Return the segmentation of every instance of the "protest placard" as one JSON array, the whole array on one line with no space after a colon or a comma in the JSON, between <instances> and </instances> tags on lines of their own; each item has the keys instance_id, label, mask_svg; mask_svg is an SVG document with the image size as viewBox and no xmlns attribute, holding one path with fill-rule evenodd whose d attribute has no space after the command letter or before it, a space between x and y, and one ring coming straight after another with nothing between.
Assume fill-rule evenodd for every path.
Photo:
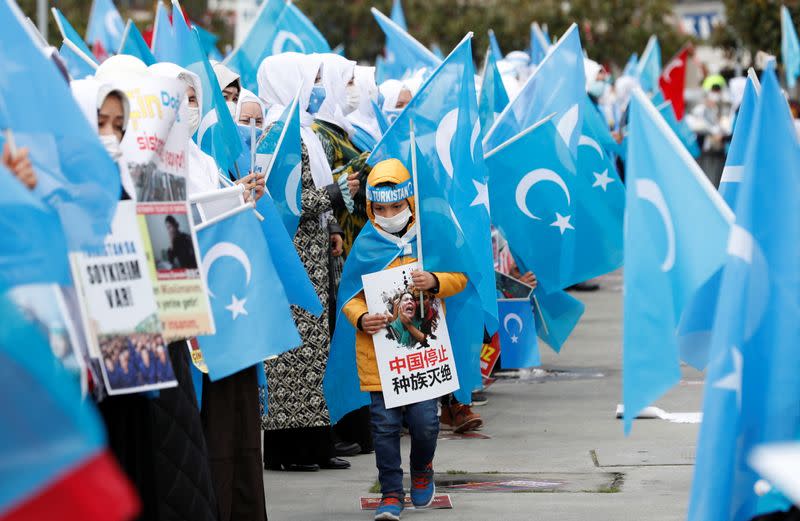
<instances>
[{"instance_id":1,"label":"protest placard","mask_svg":"<svg viewBox=\"0 0 800 521\"><path fill-rule=\"evenodd\" d=\"M112 225L112 232L106 237L104 251L97 253L76 253L71 256L74 281L83 312L83 325L91 353L98 355L106 389L110 395L137 392L176 386L176 382L169 359L153 292L153 281L149 272L144 243L139 231L135 203L124 201L119 203Z\"/></svg>"},{"instance_id":2,"label":"protest placard","mask_svg":"<svg viewBox=\"0 0 800 521\"><path fill-rule=\"evenodd\" d=\"M457 373L441 299L426 296L420 313L420 292L412 287L411 273L419 268L416 262L376 273L368 274L362 277L367 305L371 314L386 314L390 324L373 336L376 355L386 408L391 408L431 399L453 392L459 388Z\"/></svg>"},{"instance_id":3,"label":"protest placard","mask_svg":"<svg viewBox=\"0 0 800 521\"><path fill-rule=\"evenodd\" d=\"M181 80L147 75L125 78L116 86L124 90L130 102L130 121L121 145L125 162L123 166L130 173L137 201L181 201L186 199L187 144L190 136L187 120L179 116L179 107L187 89Z\"/></svg>"},{"instance_id":4,"label":"protest placard","mask_svg":"<svg viewBox=\"0 0 800 521\"><path fill-rule=\"evenodd\" d=\"M164 338L169 341L197 336L214 334L215 330L205 282L198 262L199 254L195 235L189 221L189 206L187 202L137 203L137 213L140 231L142 236L150 274L154 282L154 292L163 329Z\"/></svg>"}]
</instances>

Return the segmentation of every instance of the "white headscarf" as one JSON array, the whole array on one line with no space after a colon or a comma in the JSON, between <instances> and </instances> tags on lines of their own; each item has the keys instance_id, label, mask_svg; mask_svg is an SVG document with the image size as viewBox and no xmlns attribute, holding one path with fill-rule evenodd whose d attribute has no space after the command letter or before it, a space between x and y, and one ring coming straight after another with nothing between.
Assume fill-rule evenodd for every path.
<instances>
[{"instance_id":1,"label":"white headscarf","mask_svg":"<svg viewBox=\"0 0 800 521\"><path fill-rule=\"evenodd\" d=\"M235 114L235 123L240 124L239 121L241 114L243 103L257 103L259 106L263 116L266 116L266 103L254 93L246 89L242 89L240 93Z\"/></svg>"},{"instance_id":2,"label":"white headscarf","mask_svg":"<svg viewBox=\"0 0 800 521\"><path fill-rule=\"evenodd\" d=\"M355 131L352 125L347 118L342 108L347 104L347 96L346 85L354 76L356 62L348 60L338 54L326 53L317 55L322 61L322 82L325 88L326 96L315 118L337 126L346 132L351 137Z\"/></svg>"},{"instance_id":3,"label":"white headscarf","mask_svg":"<svg viewBox=\"0 0 800 521\"><path fill-rule=\"evenodd\" d=\"M295 96L299 93L299 104L301 131L301 138L307 149L312 176L316 187L321 188L334 182L326 154L318 137L311 128L314 118L307 110L315 80L322 64L321 59L314 55L305 55L297 53L282 53L265 58L260 65L257 74L257 79L259 90L258 94L265 101L269 107L265 121L265 127L279 119L286 107L290 106Z\"/></svg>"},{"instance_id":4,"label":"white headscarf","mask_svg":"<svg viewBox=\"0 0 800 521\"><path fill-rule=\"evenodd\" d=\"M211 191L219 188L219 169L214 159L202 151L198 145L190 138L187 147L187 195ZM154 74L164 77L183 80L187 87L193 87L197 98L198 105L201 111L203 106L202 102L203 98L202 85L199 77L194 73L171 63L157 63L148 67ZM188 104L187 97L182 100L181 113L185 113Z\"/></svg>"},{"instance_id":5,"label":"white headscarf","mask_svg":"<svg viewBox=\"0 0 800 521\"><path fill-rule=\"evenodd\" d=\"M347 116L350 122L367 133L377 141L381 139L381 132L374 110L372 102L377 98L378 89L375 80L375 67L356 66L355 71L355 83L359 90L360 96L359 106L357 110Z\"/></svg>"},{"instance_id":6,"label":"white headscarf","mask_svg":"<svg viewBox=\"0 0 800 521\"><path fill-rule=\"evenodd\" d=\"M402 81L394 79L384 81L380 86L379 89L384 98L383 106L381 108L384 112L396 109L396 107L401 91L406 87Z\"/></svg>"},{"instance_id":7,"label":"white headscarf","mask_svg":"<svg viewBox=\"0 0 800 521\"><path fill-rule=\"evenodd\" d=\"M124 81L125 77L137 76L148 73L148 66L141 60L133 56L120 54L112 56L104 61L97 69L95 73L95 78L102 83L113 83L117 81Z\"/></svg>"},{"instance_id":8,"label":"white headscarf","mask_svg":"<svg viewBox=\"0 0 800 521\"><path fill-rule=\"evenodd\" d=\"M236 73L222 63L211 59L210 63L217 79L219 84L220 90L223 90L232 83L236 83L240 90L241 91L240 75Z\"/></svg>"},{"instance_id":9,"label":"white headscarf","mask_svg":"<svg viewBox=\"0 0 800 521\"><path fill-rule=\"evenodd\" d=\"M99 81L91 76L85 79L72 81L70 85L73 96L82 112L89 122L92 128L99 132L98 121L98 113L108 95L115 93L120 97L123 107L123 133L127 127L129 121L130 111L129 99L123 91L115 88L108 84ZM132 198L136 197L135 187L127 166L123 160L118 163L121 183L126 193Z\"/></svg>"}]
</instances>

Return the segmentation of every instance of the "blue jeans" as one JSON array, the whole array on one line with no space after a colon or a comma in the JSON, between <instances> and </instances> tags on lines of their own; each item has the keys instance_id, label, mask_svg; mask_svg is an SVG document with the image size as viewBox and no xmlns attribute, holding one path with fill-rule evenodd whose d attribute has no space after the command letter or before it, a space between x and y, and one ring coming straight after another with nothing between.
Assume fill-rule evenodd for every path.
<instances>
[{"instance_id":1,"label":"blue jeans","mask_svg":"<svg viewBox=\"0 0 800 521\"><path fill-rule=\"evenodd\" d=\"M371 402L370 409L375 453L382 495L397 494L404 495L400 442L404 418L411 437L411 450L410 459L412 472L425 470L428 464L432 463L436 447L439 430L438 400L434 399L390 409L386 409L382 393L378 392L370 392Z\"/></svg>"}]
</instances>

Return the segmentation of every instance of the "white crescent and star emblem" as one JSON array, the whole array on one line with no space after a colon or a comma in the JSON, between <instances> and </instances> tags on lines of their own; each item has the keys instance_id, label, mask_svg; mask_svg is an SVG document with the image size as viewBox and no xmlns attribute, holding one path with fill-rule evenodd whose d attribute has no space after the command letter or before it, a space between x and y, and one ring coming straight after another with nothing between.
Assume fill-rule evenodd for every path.
<instances>
[{"instance_id":1,"label":"white crescent and star emblem","mask_svg":"<svg viewBox=\"0 0 800 521\"><path fill-rule=\"evenodd\" d=\"M615 181L615 179L609 176L608 170L606 167L601 173L593 172L595 180L591 188L600 187L605 193L607 190L607 185ZM604 153L601 146L595 140L590 137L582 134L579 139L579 146L587 146L595 150L603 161L605 158Z\"/></svg>"},{"instance_id":2,"label":"white crescent and star emblem","mask_svg":"<svg viewBox=\"0 0 800 521\"><path fill-rule=\"evenodd\" d=\"M459 113L459 109L453 109L444 116L441 121L436 130L435 137L435 143L436 151L445 170L452 180L454 172L451 154L451 144L457 128Z\"/></svg>"},{"instance_id":3,"label":"white crescent and star emblem","mask_svg":"<svg viewBox=\"0 0 800 521\"><path fill-rule=\"evenodd\" d=\"M564 142L568 145L571 143L572 136L577 126L579 118L579 107L576 103L566 111L557 124L557 130Z\"/></svg>"},{"instance_id":4,"label":"white crescent and star emblem","mask_svg":"<svg viewBox=\"0 0 800 521\"><path fill-rule=\"evenodd\" d=\"M216 244L207 252L202 261L202 269L207 279L211 268L216 261L223 257L231 257L240 263L245 271L246 281L246 285L249 285L251 279L252 273L250 260L244 251L238 246L229 242L221 242ZM241 315L248 315L247 311L244 306L247 299L238 299L236 295L232 294L232 303L224 308L231 311L232 319L235 320ZM208 293L214 299L216 297L209 286Z\"/></svg>"},{"instance_id":5,"label":"white crescent and star emblem","mask_svg":"<svg viewBox=\"0 0 800 521\"><path fill-rule=\"evenodd\" d=\"M636 180L636 193L637 197L650 203L657 209L662 219L665 229L667 237L667 252L661 266L662 272L668 272L674 267L676 256L676 240L674 228L669 208L667 205L660 187L653 181L649 179Z\"/></svg>"},{"instance_id":6,"label":"white crescent and star emblem","mask_svg":"<svg viewBox=\"0 0 800 521\"><path fill-rule=\"evenodd\" d=\"M297 196L301 180L301 163L297 163L288 176L285 188L285 197L290 211L296 216L300 216L300 210L297 203Z\"/></svg>"},{"instance_id":7,"label":"white crescent and star emblem","mask_svg":"<svg viewBox=\"0 0 800 521\"><path fill-rule=\"evenodd\" d=\"M533 214L528 207L526 203L527 195L530 189L538 183L546 181L551 182L559 186L566 196L567 204L571 204L570 193L565 181L558 174L551 170L547 169L537 169L530 172L524 176L517 186L515 197L517 206L525 215L534 220L541 220L541 218ZM550 226L558 227L562 235L565 233L566 229L574 229L573 225L569 222L571 215L564 216L556 211L556 220Z\"/></svg>"},{"instance_id":8,"label":"white crescent and star emblem","mask_svg":"<svg viewBox=\"0 0 800 521\"><path fill-rule=\"evenodd\" d=\"M518 334L521 334L523 330L523 322L521 318L518 314L514 313L510 313L505 316L503 323L504 329L510 335L511 343L518 343L518 336L511 333L508 326L511 321L516 322L518 326Z\"/></svg>"},{"instance_id":9,"label":"white crescent and star emblem","mask_svg":"<svg viewBox=\"0 0 800 521\"><path fill-rule=\"evenodd\" d=\"M287 43L290 42L297 46L298 48L297 52L301 53L305 53L305 46L298 36L290 32L281 29L277 35L273 43L272 50L273 56L287 51L285 48Z\"/></svg>"}]
</instances>

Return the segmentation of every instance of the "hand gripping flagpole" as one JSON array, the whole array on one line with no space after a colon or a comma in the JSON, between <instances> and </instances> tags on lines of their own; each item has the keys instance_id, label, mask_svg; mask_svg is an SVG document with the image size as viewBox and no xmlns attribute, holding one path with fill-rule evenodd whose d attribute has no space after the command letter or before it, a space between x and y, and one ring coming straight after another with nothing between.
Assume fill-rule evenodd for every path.
<instances>
[{"instance_id":1,"label":"hand gripping flagpole","mask_svg":"<svg viewBox=\"0 0 800 521\"><path fill-rule=\"evenodd\" d=\"M412 178L415 202L415 220L417 240L417 247L418 251L417 256L420 270L424 272L421 225L420 214L420 201L418 183L417 167L416 148L415 134L413 120L409 119L410 131L411 162L412 170ZM424 293L420 289L420 318L424 318Z\"/></svg>"}]
</instances>

